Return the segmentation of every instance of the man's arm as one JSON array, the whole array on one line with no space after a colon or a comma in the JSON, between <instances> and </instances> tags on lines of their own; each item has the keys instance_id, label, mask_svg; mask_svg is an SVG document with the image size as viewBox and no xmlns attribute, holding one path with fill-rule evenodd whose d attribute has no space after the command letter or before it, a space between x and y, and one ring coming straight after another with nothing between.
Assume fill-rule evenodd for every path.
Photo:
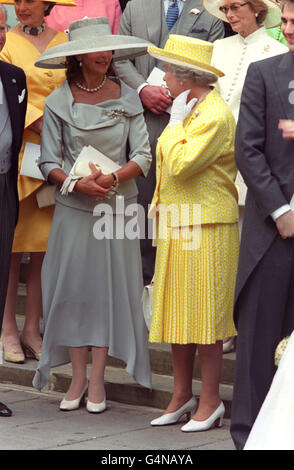
<instances>
[{"instance_id":1,"label":"man's arm","mask_svg":"<svg viewBox=\"0 0 294 470\"><path fill-rule=\"evenodd\" d=\"M155 114L161 114L171 105L172 101L168 95L167 90L159 86L152 86L147 84L146 79L136 68L132 61L128 60L124 61L118 61L115 65L115 69L119 78L134 89L138 90L143 106ZM131 4L128 4L121 19L119 34L126 35L132 35L132 15Z\"/></svg>"},{"instance_id":2,"label":"man's arm","mask_svg":"<svg viewBox=\"0 0 294 470\"><path fill-rule=\"evenodd\" d=\"M129 60L125 60L123 61L117 61L115 64L115 69L120 79L133 88L137 90L139 86L146 82L145 77L139 73L134 64ZM131 20L132 15L131 6L132 1L127 4L121 19L118 34L131 36L133 35L132 31Z\"/></svg>"},{"instance_id":3,"label":"man's arm","mask_svg":"<svg viewBox=\"0 0 294 470\"><path fill-rule=\"evenodd\" d=\"M278 181L273 175L267 159L264 153L265 149L266 124L265 118L266 96L265 84L258 63L252 63L249 68L243 89L239 118L236 132L235 147L235 152L236 162L246 184L253 196L262 217L264 219L271 215L276 210L288 203L281 189Z\"/></svg>"}]
</instances>

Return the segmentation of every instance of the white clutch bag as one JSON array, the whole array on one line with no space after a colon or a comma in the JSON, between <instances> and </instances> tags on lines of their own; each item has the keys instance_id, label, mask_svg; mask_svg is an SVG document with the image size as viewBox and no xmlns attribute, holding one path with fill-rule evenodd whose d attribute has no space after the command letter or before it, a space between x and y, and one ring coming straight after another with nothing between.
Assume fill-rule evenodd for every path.
<instances>
[{"instance_id":1,"label":"white clutch bag","mask_svg":"<svg viewBox=\"0 0 294 470\"><path fill-rule=\"evenodd\" d=\"M100 170L105 174L109 174L114 172L121 168L119 165L103 154L99 151L90 146L85 146L80 153L74 164L71 169L68 176L63 183L60 192L63 196L66 196L73 191L74 187L76 183L80 178L90 176L92 172L90 166L89 168L89 163L94 164L96 168ZM111 191L107 194L108 198L115 194L115 191Z\"/></svg>"},{"instance_id":2,"label":"white clutch bag","mask_svg":"<svg viewBox=\"0 0 294 470\"><path fill-rule=\"evenodd\" d=\"M148 330L150 330L151 322L152 318L153 300L153 292L154 286L153 279L150 284L145 286L144 287L142 295L142 304L144 319Z\"/></svg>"},{"instance_id":3,"label":"white clutch bag","mask_svg":"<svg viewBox=\"0 0 294 470\"><path fill-rule=\"evenodd\" d=\"M93 163L97 169L101 170L105 174L109 174L114 172L120 169L121 167L99 151L90 146L85 146L82 150L75 162L70 172L70 176L81 176L83 177L91 175L91 170L89 166L89 162Z\"/></svg>"}]
</instances>

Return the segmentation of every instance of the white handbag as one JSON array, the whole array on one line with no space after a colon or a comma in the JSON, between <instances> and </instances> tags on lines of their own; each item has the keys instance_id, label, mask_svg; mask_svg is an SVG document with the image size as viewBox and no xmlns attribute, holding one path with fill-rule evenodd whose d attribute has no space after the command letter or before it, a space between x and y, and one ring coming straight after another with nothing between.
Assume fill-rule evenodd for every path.
<instances>
[{"instance_id":1,"label":"white handbag","mask_svg":"<svg viewBox=\"0 0 294 470\"><path fill-rule=\"evenodd\" d=\"M143 292L142 295L142 303L144 319L148 330L150 330L151 322L152 318L153 300L153 293L154 285L153 278L151 282L149 285L144 286Z\"/></svg>"}]
</instances>

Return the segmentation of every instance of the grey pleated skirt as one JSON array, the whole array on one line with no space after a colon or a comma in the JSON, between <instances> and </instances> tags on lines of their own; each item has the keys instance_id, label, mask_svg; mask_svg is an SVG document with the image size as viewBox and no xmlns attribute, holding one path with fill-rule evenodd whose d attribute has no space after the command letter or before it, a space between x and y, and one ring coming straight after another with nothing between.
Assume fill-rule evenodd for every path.
<instances>
[{"instance_id":1,"label":"grey pleated skirt","mask_svg":"<svg viewBox=\"0 0 294 470\"><path fill-rule=\"evenodd\" d=\"M127 372L142 386L151 388L151 377L148 347L148 334L142 313L141 298L143 287L139 239L96 239L93 234L93 227L98 218L94 217L92 213L71 208L57 203L54 215L46 253L42 269L42 284L44 331L42 353L32 385L40 390L47 384L50 368L70 362L68 347L92 346L109 348L108 354L125 362ZM117 216L113 215L113 231L116 232Z\"/></svg>"}]
</instances>

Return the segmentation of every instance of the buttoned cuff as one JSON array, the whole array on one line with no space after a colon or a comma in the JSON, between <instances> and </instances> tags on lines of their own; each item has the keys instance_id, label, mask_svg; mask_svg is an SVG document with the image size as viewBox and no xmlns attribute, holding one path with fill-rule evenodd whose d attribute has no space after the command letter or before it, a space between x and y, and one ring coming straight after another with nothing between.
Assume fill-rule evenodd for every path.
<instances>
[{"instance_id":1,"label":"buttoned cuff","mask_svg":"<svg viewBox=\"0 0 294 470\"><path fill-rule=\"evenodd\" d=\"M291 209L290 205L286 204L287 205L284 205L279 208L272 213L271 214L272 217L274 221L276 221L278 217L279 217L290 210L292 210Z\"/></svg>"}]
</instances>

